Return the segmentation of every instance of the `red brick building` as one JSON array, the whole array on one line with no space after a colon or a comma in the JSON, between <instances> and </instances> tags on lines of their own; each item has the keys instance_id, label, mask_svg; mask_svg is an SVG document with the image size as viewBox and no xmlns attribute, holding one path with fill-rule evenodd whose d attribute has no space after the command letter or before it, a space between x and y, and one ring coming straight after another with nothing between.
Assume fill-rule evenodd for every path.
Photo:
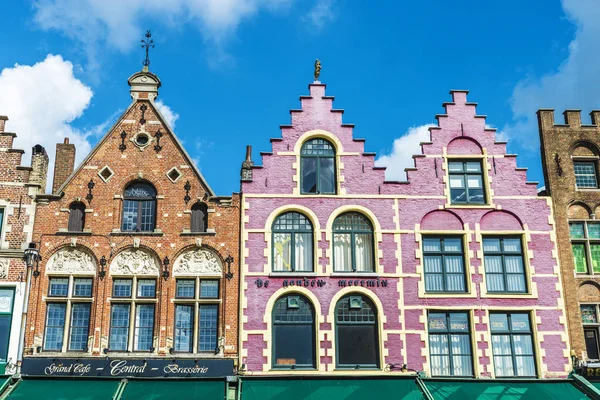
<instances>
[{"instance_id":1,"label":"red brick building","mask_svg":"<svg viewBox=\"0 0 600 400\"><path fill-rule=\"evenodd\" d=\"M52 194L37 196L37 213L33 241L39 245L42 258L32 282L25 345L26 359L24 373L35 375L36 367L51 371L50 375L73 375L76 365L69 371L56 367L74 365L73 360L92 367L93 376L186 377L214 376L217 370L225 371L222 375L233 375L233 360L237 353L239 222L239 196L216 196L159 112L154 103L161 81L145 67L142 71L131 76L128 81L133 102L77 169L73 170L76 150L68 141L58 145ZM124 361L132 370L117 365ZM98 360L108 360L98 367Z\"/></svg>"}]
</instances>

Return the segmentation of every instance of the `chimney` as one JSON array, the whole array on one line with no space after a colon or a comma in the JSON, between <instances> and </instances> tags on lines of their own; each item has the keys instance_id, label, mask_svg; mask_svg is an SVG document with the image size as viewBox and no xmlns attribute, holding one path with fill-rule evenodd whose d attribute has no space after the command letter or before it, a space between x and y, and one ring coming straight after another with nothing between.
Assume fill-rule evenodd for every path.
<instances>
[{"instance_id":1,"label":"chimney","mask_svg":"<svg viewBox=\"0 0 600 400\"><path fill-rule=\"evenodd\" d=\"M241 180L244 182L251 182L253 178L252 168L254 164L252 160L251 153L252 155L252 146L248 145L246 149L246 158L244 162L242 163L241 172Z\"/></svg>"},{"instance_id":2,"label":"chimney","mask_svg":"<svg viewBox=\"0 0 600 400\"><path fill-rule=\"evenodd\" d=\"M56 145L56 155L54 169L54 176L53 180L52 193L56 193L57 191L72 173L74 168L76 150L74 145L69 143L69 139L65 137L64 143Z\"/></svg>"},{"instance_id":3,"label":"chimney","mask_svg":"<svg viewBox=\"0 0 600 400\"><path fill-rule=\"evenodd\" d=\"M0 133L5 131L5 122L9 119L7 118L9 117L0 115Z\"/></svg>"},{"instance_id":4,"label":"chimney","mask_svg":"<svg viewBox=\"0 0 600 400\"><path fill-rule=\"evenodd\" d=\"M32 149L32 155L31 164L32 170L29 176L29 184L34 184L40 186L39 193L45 193L47 178L49 158L43 146L36 144Z\"/></svg>"}]
</instances>

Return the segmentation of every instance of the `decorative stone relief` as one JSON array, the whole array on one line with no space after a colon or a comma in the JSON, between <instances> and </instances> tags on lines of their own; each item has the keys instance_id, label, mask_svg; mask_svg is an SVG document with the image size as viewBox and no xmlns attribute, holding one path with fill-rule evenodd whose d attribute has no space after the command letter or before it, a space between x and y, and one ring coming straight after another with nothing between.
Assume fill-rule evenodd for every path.
<instances>
[{"instance_id":1,"label":"decorative stone relief","mask_svg":"<svg viewBox=\"0 0 600 400\"><path fill-rule=\"evenodd\" d=\"M7 259L0 259L0 279L7 279L8 277L9 271L9 267L10 261Z\"/></svg>"},{"instance_id":2,"label":"decorative stone relief","mask_svg":"<svg viewBox=\"0 0 600 400\"><path fill-rule=\"evenodd\" d=\"M156 262L155 258L145 251L137 249L128 249L118 254L113 261L110 268L110 273L113 275L159 275L159 267Z\"/></svg>"},{"instance_id":3,"label":"decorative stone relief","mask_svg":"<svg viewBox=\"0 0 600 400\"><path fill-rule=\"evenodd\" d=\"M222 269L221 262L218 256L211 251L199 249L197 250L188 251L178 258L174 266L174 270L173 271L174 275L222 275Z\"/></svg>"},{"instance_id":4,"label":"decorative stone relief","mask_svg":"<svg viewBox=\"0 0 600 400\"><path fill-rule=\"evenodd\" d=\"M87 273L94 274L96 269L91 255L77 248L70 247L68 248L64 248L60 250L51 257L46 267L46 271L49 273Z\"/></svg>"}]
</instances>

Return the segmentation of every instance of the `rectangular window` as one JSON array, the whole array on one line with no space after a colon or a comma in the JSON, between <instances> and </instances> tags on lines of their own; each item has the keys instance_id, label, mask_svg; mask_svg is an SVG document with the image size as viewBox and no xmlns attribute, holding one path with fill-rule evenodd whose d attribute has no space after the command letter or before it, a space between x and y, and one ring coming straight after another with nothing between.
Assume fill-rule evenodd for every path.
<instances>
[{"instance_id":1,"label":"rectangular window","mask_svg":"<svg viewBox=\"0 0 600 400\"><path fill-rule=\"evenodd\" d=\"M432 376L472 376L473 374L470 331L469 326L469 318L467 312L431 312L428 317L429 340L429 344L431 360L431 372Z\"/></svg>"},{"instance_id":2,"label":"rectangular window","mask_svg":"<svg viewBox=\"0 0 600 400\"><path fill-rule=\"evenodd\" d=\"M492 350L496 377L535 377L536 375L533 341L529 315L526 313L490 313L490 321L492 337Z\"/></svg>"},{"instance_id":3,"label":"rectangular window","mask_svg":"<svg viewBox=\"0 0 600 400\"><path fill-rule=\"evenodd\" d=\"M215 299L219 297L219 282L216 280L202 280L200 284L200 298L208 298Z\"/></svg>"},{"instance_id":4,"label":"rectangular window","mask_svg":"<svg viewBox=\"0 0 600 400\"><path fill-rule=\"evenodd\" d=\"M584 339L586 346L587 358L591 360L598 361L600 358L600 345L599 341L600 333L599 335L600 326L598 318L598 304L582 304L580 307L583 327L584 329Z\"/></svg>"},{"instance_id":5,"label":"rectangular window","mask_svg":"<svg viewBox=\"0 0 600 400\"><path fill-rule=\"evenodd\" d=\"M10 341L10 334L12 319L13 307L14 293L15 293L14 289L4 288L6 289L0 289L0 361L7 361L8 352Z\"/></svg>"},{"instance_id":6,"label":"rectangular window","mask_svg":"<svg viewBox=\"0 0 600 400\"><path fill-rule=\"evenodd\" d=\"M141 204L141 231L146 232L150 232L154 230L155 208L155 201L142 201Z\"/></svg>"},{"instance_id":7,"label":"rectangular window","mask_svg":"<svg viewBox=\"0 0 600 400\"><path fill-rule=\"evenodd\" d=\"M570 221L569 224L570 231L571 245L574 261L575 272L579 274L600 274L600 222L588 221Z\"/></svg>"},{"instance_id":8,"label":"rectangular window","mask_svg":"<svg viewBox=\"0 0 600 400\"><path fill-rule=\"evenodd\" d=\"M176 285L176 298L195 298L195 279L178 279Z\"/></svg>"},{"instance_id":9,"label":"rectangular window","mask_svg":"<svg viewBox=\"0 0 600 400\"><path fill-rule=\"evenodd\" d=\"M137 231L138 209L138 201L130 200L124 200L123 205L123 212L122 231Z\"/></svg>"},{"instance_id":10,"label":"rectangular window","mask_svg":"<svg viewBox=\"0 0 600 400\"><path fill-rule=\"evenodd\" d=\"M574 161L574 168L576 183L576 188L598 188L597 179L596 163L592 161Z\"/></svg>"},{"instance_id":11,"label":"rectangular window","mask_svg":"<svg viewBox=\"0 0 600 400\"><path fill-rule=\"evenodd\" d=\"M175 308L175 337L174 350L177 352L193 352L193 330L194 306L190 305L181 305L177 304Z\"/></svg>"},{"instance_id":12,"label":"rectangular window","mask_svg":"<svg viewBox=\"0 0 600 400\"><path fill-rule=\"evenodd\" d=\"M90 311L91 303L74 303L71 308L71 320L69 344L69 350L86 351L88 346L87 347L89 333Z\"/></svg>"},{"instance_id":13,"label":"rectangular window","mask_svg":"<svg viewBox=\"0 0 600 400\"><path fill-rule=\"evenodd\" d=\"M152 279L139 279L137 282L137 297L150 298L156 298L156 280Z\"/></svg>"},{"instance_id":14,"label":"rectangular window","mask_svg":"<svg viewBox=\"0 0 600 400\"><path fill-rule=\"evenodd\" d=\"M218 317L218 305L209 305L201 304L199 307L198 341L198 352L215 352L217 348Z\"/></svg>"},{"instance_id":15,"label":"rectangular window","mask_svg":"<svg viewBox=\"0 0 600 400\"><path fill-rule=\"evenodd\" d=\"M426 292L466 292L464 264L464 255L462 241L461 237L423 237L423 254L425 278L425 288Z\"/></svg>"},{"instance_id":16,"label":"rectangular window","mask_svg":"<svg viewBox=\"0 0 600 400\"><path fill-rule=\"evenodd\" d=\"M484 237L483 242L484 260L486 279L487 291L491 293L526 293L527 288L526 284L523 253L522 249L521 238L515 237Z\"/></svg>"},{"instance_id":17,"label":"rectangular window","mask_svg":"<svg viewBox=\"0 0 600 400\"><path fill-rule=\"evenodd\" d=\"M111 308L111 323L110 328L109 349L113 351L126 351L128 348L128 336L130 320L130 304L113 304Z\"/></svg>"},{"instance_id":18,"label":"rectangular window","mask_svg":"<svg viewBox=\"0 0 600 400\"><path fill-rule=\"evenodd\" d=\"M65 325L66 303L47 303L47 310L45 332L45 337L43 349L51 351L62 351L64 329Z\"/></svg>"},{"instance_id":19,"label":"rectangular window","mask_svg":"<svg viewBox=\"0 0 600 400\"><path fill-rule=\"evenodd\" d=\"M132 279L113 279L113 297L130 298L132 294Z\"/></svg>"},{"instance_id":20,"label":"rectangular window","mask_svg":"<svg viewBox=\"0 0 600 400\"><path fill-rule=\"evenodd\" d=\"M78 297L92 297L92 283L93 283L91 278L75 278L74 283L73 296Z\"/></svg>"},{"instance_id":21,"label":"rectangular window","mask_svg":"<svg viewBox=\"0 0 600 400\"><path fill-rule=\"evenodd\" d=\"M134 351L152 351L153 349L154 316L154 304L140 304L136 306L135 326L134 337Z\"/></svg>"},{"instance_id":22,"label":"rectangular window","mask_svg":"<svg viewBox=\"0 0 600 400\"><path fill-rule=\"evenodd\" d=\"M69 278L51 278L50 280L49 287L48 296L57 297L67 297L68 294Z\"/></svg>"},{"instance_id":23,"label":"rectangular window","mask_svg":"<svg viewBox=\"0 0 600 400\"><path fill-rule=\"evenodd\" d=\"M483 183L482 163L479 161L448 161L450 194L450 202L453 204L483 204L486 202Z\"/></svg>"}]
</instances>

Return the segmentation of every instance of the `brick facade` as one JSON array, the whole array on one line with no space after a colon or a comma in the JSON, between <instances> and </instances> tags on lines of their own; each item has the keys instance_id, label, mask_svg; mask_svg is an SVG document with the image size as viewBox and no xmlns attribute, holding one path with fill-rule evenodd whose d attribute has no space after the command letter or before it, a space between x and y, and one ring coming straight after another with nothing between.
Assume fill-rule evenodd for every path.
<instances>
[{"instance_id":1,"label":"brick facade","mask_svg":"<svg viewBox=\"0 0 600 400\"><path fill-rule=\"evenodd\" d=\"M219 296L212 302L218 304L217 347L214 352L177 353L177 357L208 358L234 358L237 354L238 332L238 313L239 195L221 197L214 194L154 105L160 81L154 74L145 71L134 74L129 80L133 102L77 169L66 176L75 151L67 142L57 145L57 165L55 172L54 193L37 197L38 211L33 240L41 245L40 276L32 282L25 346L26 355L55 356L61 352L44 350L44 333L48 301L60 301L48 297L49 277L93 277L93 288L87 350L69 353L78 357L98 356L145 357L172 357L175 325L175 294L177 278L210 277L219 281ZM148 352L109 352L113 276L156 279L156 292L152 349ZM125 188L133 182L146 182L156 189L156 223L153 231L134 233L121 231ZM208 223L205 233L190 232L192 207L199 204L207 209ZM70 206L75 202L83 202L85 206L84 228L81 232L69 231ZM228 264L229 255L233 258L230 270Z\"/></svg>"}]
</instances>

